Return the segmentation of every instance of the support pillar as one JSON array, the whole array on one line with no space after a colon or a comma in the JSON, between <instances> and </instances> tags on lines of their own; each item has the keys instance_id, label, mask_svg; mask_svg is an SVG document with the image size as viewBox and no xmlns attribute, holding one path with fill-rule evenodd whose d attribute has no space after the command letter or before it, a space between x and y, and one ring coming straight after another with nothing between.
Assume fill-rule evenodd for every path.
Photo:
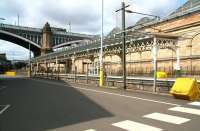
<instances>
[{"instance_id":1,"label":"support pillar","mask_svg":"<svg viewBox=\"0 0 200 131\"><path fill-rule=\"evenodd\" d=\"M33 74L31 73L33 73L33 69L34 69L33 63L31 63L30 66L30 76L31 78Z\"/></svg>"},{"instance_id":2,"label":"support pillar","mask_svg":"<svg viewBox=\"0 0 200 131\"><path fill-rule=\"evenodd\" d=\"M87 73L85 71L85 63L83 59L81 60L82 62L82 68L81 73L83 74ZM87 62L86 61L86 63L87 63Z\"/></svg>"},{"instance_id":3,"label":"support pillar","mask_svg":"<svg viewBox=\"0 0 200 131\"><path fill-rule=\"evenodd\" d=\"M75 57L72 57L72 73L74 73L75 69Z\"/></svg>"},{"instance_id":4,"label":"support pillar","mask_svg":"<svg viewBox=\"0 0 200 131\"><path fill-rule=\"evenodd\" d=\"M59 75L60 77L60 64L57 59L58 68L57 73L57 77L58 81L60 79Z\"/></svg>"},{"instance_id":5,"label":"support pillar","mask_svg":"<svg viewBox=\"0 0 200 131\"><path fill-rule=\"evenodd\" d=\"M176 49L176 59L177 57L176 66L176 77L180 77L181 75L180 61L180 48L178 46Z\"/></svg>"},{"instance_id":6,"label":"support pillar","mask_svg":"<svg viewBox=\"0 0 200 131\"><path fill-rule=\"evenodd\" d=\"M152 52L153 56L153 65L154 73L153 78L154 76L153 87L153 92L156 92L157 80L157 49L156 38L154 38L153 48Z\"/></svg>"},{"instance_id":7,"label":"support pillar","mask_svg":"<svg viewBox=\"0 0 200 131\"><path fill-rule=\"evenodd\" d=\"M68 66L67 68L68 62L66 61L64 65L65 74L67 74Z\"/></svg>"},{"instance_id":8,"label":"support pillar","mask_svg":"<svg viewBox=\"0 0 200 131\"><path fill-rule=\"evenodd\" d=\"M43 30L42 34L43 32L42 37L42 44L41 55L44 55L50 52L52 52L52 46L51 48L52 38L52 33L51 28L48 22L47 22L43 28Z\"/></svg>"},{"instance_id":9,"label":"support pillar","mask_svg":"<svg viewBox=\"0 0 200 131\"><path fill-rule=\"evenodd\" d=\"M37 74L39 70L39 63L37 61L36 72Z\"/></svg>"},{"instance_id":10,"label":"support pillar","mask_svg":"<svg viewBox=\"0 0 200 131\"><path fill-rule=\"evenodd\" d=\"M67 62L65 64L66 68L65 66L66 74L69 73L73 72L72 71L73 66L72 68L73 64L72 61L73 60L69 59L65 61Z\"/></svg>"},{"instance_id":11,"label":"support pillar","mask_svg":"<svg viewBox=\"0 0 200 131\"><path fill-rule=\"evenodd\" d=\"M72 57L72 72L74 75L74 82L76 82L77 67L75 65L75 57Z\"/></svg>"},{"instance_id":12,"label":"support pillar","mask_svg":"<svg viewBox=\"0 0 200 131\"><path fill-rule=\"evenodd\" d=\"M94 75L98 74L96 70L97 66L95 60L93 66L93 70L94 72L93 71Z\"/></svg>"},{"instance_id":13,"label":"support pillar","mask_svg":"<svg viewBox=\"0 0 200 131\"><path fill-rule=\"evenodd\" d=\"M110 69L109 75L112 76L112 55L110 55L110 68L109 71Z\"/></svg>"},{"instance_id":14,"label":"support pillar","mask_svg":"<svg viewBox=\"0 0 200 131\"><path fill-rule=\"evenodd\" d=\"M86 70L86 82L88 85L88 72L89 70L88 65L89 63L87 61Z\"/></svg>"},{"instance_id":15,"label":"support pillar","mask_svg":"<svg viewBox=\"0 0 200 131\"><path fill-rule=\"evenodd\" d=\"M56 55L56 70L58 73L58 60Z\"/></svg>"},{"instance_id":16,"label":"support pillar","mask_svg":"<svg viewBox=\"0 0 200 131\"><path fill-rule=\"evenodd\" d=\"M48 65L47 61L45 61L46 72L46 76L48 79Z\"/></svg>"}]
</instances>

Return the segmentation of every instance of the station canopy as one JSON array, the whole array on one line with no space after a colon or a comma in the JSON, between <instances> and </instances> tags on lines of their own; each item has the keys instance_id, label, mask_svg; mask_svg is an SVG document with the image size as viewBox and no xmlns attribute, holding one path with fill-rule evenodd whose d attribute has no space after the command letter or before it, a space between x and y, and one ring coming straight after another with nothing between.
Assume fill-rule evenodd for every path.
<instances>
[{"instance_id":1,"label":"station canopy","mask_svg":"<svg viewBox=\"0 0 200 131\"><path fill-rule=\"evenodd\" d=\"M168 34L160 32L149 32L142 30L141 30L136 27L133 28L125 30L126 34L126 53L149 51L151 51L154 44L156 43L157 47L161 49L176 47L177 43L179 37L171 34ZM79 57L87 55L97 53L95 54L99 54L101 42L101 41L100 37L96 39L91 41L87 41L84 43L78 46L74 47L70 47L64 48L61 50L50 53L43 56L36 57L31 61L41 61L45 60L58 58L63 59L63 57L79 56ZM103 48L104 52L121 53L122 49L122 34L123 32L119 29L121 28L115 28L104 38L103 43Z\"/></svg>"}]
</instances>

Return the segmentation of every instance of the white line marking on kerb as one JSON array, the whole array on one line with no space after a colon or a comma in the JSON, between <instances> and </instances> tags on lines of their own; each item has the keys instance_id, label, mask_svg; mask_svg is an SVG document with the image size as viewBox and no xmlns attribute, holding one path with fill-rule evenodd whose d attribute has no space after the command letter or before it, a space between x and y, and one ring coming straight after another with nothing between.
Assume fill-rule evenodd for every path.
<instances>
[{"instance_id":1,"label":"white line marking on kerb","mask_svg":"<svg viewBox=\"0 0 200 131\"><path fill-rule=\"evenodd\" d=\"M87 131L97 131L93 129L87 129L89 130L84 130Z\"/></svg>"},{"instance_id":2,"label":"white line marking on kerb","mask_svg":"<svg viewBox=\"0 0 200 131\"><path fill-rule=\"evenodd\" d=\"M188 119L184 118L171 115L159 113L151 113L153 114L149 114L144 116L143 117L152 119L165 122L175 124L180 124L190 121L190 119Z\"/></svg>"},{"instance_id":3,"label":"white line marking on kerb","mask_svg":"<svg viewBox=\"0 0 200 131\"><path fill-rule=\"evenodd\" d=\"M95 89L89 89L78 87L76 87L72 86L72 87L77 89L89 91L99 93L105 94L118 96L123 97L134 99L140 100L147 101L155 103L164 104L174 106L181 106L181 105L173 103L171 103L160 101L148 99L140 98L141 97L136 97L125 95L123 95L115 93L111 93L103 91L93 90ZM63 85L51 82L44 81L32 79L33 80L40 82L46 83L54 85L63 86Z\"/></svg>"},{"instance_id":4,"label":"white line marking on kerb","mask_svg":"<svg viewBox=\"0 0 200 131\"><path fill-rule=\"evenodd\" d=\"M175 111L185 113L197 115L200 115L200 110L198 109L189 108L181 107L173 107L175 108L171 108L168 110Z\"/></svg>"},{"instance_id":5,"label":"white line marking on kerb","mask_svg":"<svg viewBox=\"0 0 200 131\"><path fill-rule=\"evenodd\" d=\"M140 123L135 122L128 120L126 120L124 121L112 124L114 126L121 128L125 130L132 131L161 131L164 130L156 127L155 127L147 125Z\"/></svg>"},{"instance_id":6,"label":"white line marking on kerb","mask_svg":"<svg viewBox=\"0 0 200 131\"><path fill-rule=\"evenodd\" d=\"M77 88L77 89L89 91L99 93L113 95L123 97L134 99L146 101L149 101L150 102L163 104L175 106L182 106L178 104L171 103L160 101L148 99L137 97L130 96L126 95L122 95L120 94L107 92L95 90L93 89L89 89L78 87L74 87L72 88Z\"/></svg>"},{"instance_id":7,"label":"white line marking on kerb","mask_svg":"<svg viewBox=\"0 0 200 131\"><path fill-rule=\"evenodd\" d=\"M187 104L195 106L200 106L200 102L192 102Z\"/></svg>"},{"instance_id":8,"label":"white line marking on kerb","mask_svg":"<svg viewBox=\"0 0 200 131\"><path fill-rule=\"evenodd\" d=\"M0 111L0 115L4 113L3 112L7 110L10 106L10 105L0 105L2 107L3 106L4 108Z\"/></svg>"}]
</instances>

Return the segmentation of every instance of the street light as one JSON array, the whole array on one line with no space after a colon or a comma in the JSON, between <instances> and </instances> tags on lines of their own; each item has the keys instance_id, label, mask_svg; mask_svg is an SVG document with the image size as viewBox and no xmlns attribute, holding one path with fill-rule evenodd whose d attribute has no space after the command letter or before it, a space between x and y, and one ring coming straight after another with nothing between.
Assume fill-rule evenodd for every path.
<instances>
[{"instance_id":1,"label":"street light","mask_svg":"<svg viewBox=\"0 0 200 131\"><path fill-rule=\"evenodd\" d=\"M116 12L122 11L122 60L123 74L123 88L126 89L126 48L125 50L126 43L125 34L126 36L125 29L125 9L131 5L127 5L126 7L125 2L124 0L122 2L122 6L121 9L116 10Z\"/></svg>"},{"instance_id":2,"label":"street light","mask_svg":"<svg viewBox=\"0 0 200 131\"><path fill-rule=\"evenodd\" d=\"M156 76L157 70L157 51L156 40L154 37L153 51L152 49L153 57L154 71L154 81L153 85L154 89L154 92L156 92L156 88L157 74ZM149 14L137 12L129 10L126 10L127 13L132 13L142 15L153 17L159 20L160 20L160 17L158 16Z\"/></svg>"},{"instance_id":3,"label":"street light","mask_svg":"<svg viewBox=\"0 0 200 131\"><path fill-rule=\"evenodd\" d=\"M153 58L154 62L153 60L154 66L154 82L153 83L155 93L156 91L156 83L157 75L156 77L157 69L157 49L156 44L156 40L154 37L153 55ZM126 10L127 13L132 13L142 15L153 17L159 20L160 20L160 16L153 15L139 12L132 11L130 10Z\"/></svg>"},{"instance_id":4,"label":"street light","mask_svg":"<svg viewBox=\"0 0 200 131\"><path fill-rule=\"evenodd\" d=\"M142 15L153 17L158 18L156 19L160 20L160 16L153 15L139 12L132 11L130 10L126 10L127 13L132 13Z\"/></svg>"},{"instance_id":5,"label":"street light","mask_svg":"<svg viewBox=\"0 0 200 131\"><path fill-rule=\"evenodd\" d=\"M122 3L122 7L119 9L115 11L117 12L122 11L122 60L123 74L123 88L126 89L126 49L125 48L126 44L126 40L125 36L126 38L125 25L125 9L131 5L127 5L126 7L124 0Z\"/></svg>"},{"instance_id":6,"label":"street light","mask_svg":"<svg viewBox=\"0 0 200 131\"><path fill-rule=\"evenodd\" d=\"M104 36L103 29L103 24L104 18L103 20L104 6L104 0L102 0L102 7L101 14L102 12L101 17L101 42L100 55L99 59L100 63L100 72L99 85L100 87L103 86L104 82L104 77L103 62L103 36L104 38L103 34Z\"/></svg>"},{"instance_id":7,"label":"street light","mask_svg":"<svg viewBox=\"0 0 200 131\"><path fill-rule=\"evenodd\" d=\"M28 74L30 78L31 76L31 72L32 74L31 69L31 44L29 42L29 74Z\"/></svg>"},{"instance_id":8,"label":"street light","mask_svg":"<svg viewBox=\"0 0 200 131\"><path fill-rule=\"evenodd\" d=\"M131 5L125 5L125 0L123 0L122 5L123 6L119 9L115 11L117 12L122 11L122 59L123 75L123 88L126 89L126 48L125 50L126 44L126 34L125 30L126 32L125 23L125 15L126 11L128 13L133 13L143 15L154 17L159 19L160 21L160 17L155 15L147 14L138 12L130 11L132 10L127 10L125 9Z\"/></svg>"}]
</instances>

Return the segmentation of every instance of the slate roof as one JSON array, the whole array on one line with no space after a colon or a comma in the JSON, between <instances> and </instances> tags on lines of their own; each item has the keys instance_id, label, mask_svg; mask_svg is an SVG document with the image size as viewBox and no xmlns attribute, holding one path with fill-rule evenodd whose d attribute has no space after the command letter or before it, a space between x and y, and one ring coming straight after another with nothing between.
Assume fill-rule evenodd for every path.
<instances>
[{"instance_id":1,"label":"slate roof","mask_svg":"<svg viewBox=\"0 0 200 131\"><path fill-rule=\"evenodd\" d=\"M193 8L200 8L200 0L188 0L187 2L173 12L168 16L171 16L176 15L189 11L187 10L191 10Z\"/></svg>"}]
</instances>

